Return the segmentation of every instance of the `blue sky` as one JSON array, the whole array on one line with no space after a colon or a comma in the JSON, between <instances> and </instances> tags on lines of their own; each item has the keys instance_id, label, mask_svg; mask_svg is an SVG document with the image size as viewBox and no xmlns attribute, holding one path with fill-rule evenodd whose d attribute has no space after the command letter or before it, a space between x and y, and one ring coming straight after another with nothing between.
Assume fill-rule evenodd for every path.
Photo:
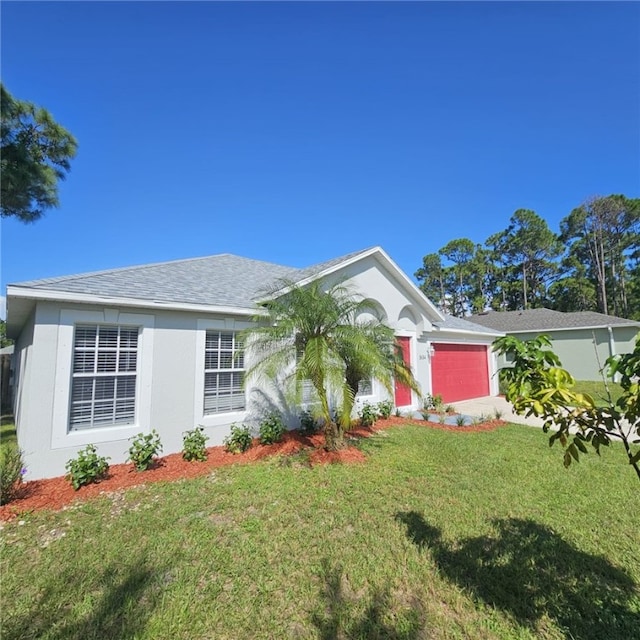
<instances>
[{"instance_id":1,"label":"blue sky","mask_svg":"<svg viewBox=\"0 0 640 640\"><path fill-rule=\"evenodd\" d=\"M61 207L31 226L8 219L2 222L2 285L42 277L229 252L293 266L304 266L372 245L381 245L411 277L425 255L462 236L480 242L505 227L517 208L532 208L557 230L559 221L590 195L617 193L640 196L640 3L380 3L186 3L2 2L2 79L14 96L43 105L79 140L79 153L61 190Z\"/></svg>"}]
</instances>

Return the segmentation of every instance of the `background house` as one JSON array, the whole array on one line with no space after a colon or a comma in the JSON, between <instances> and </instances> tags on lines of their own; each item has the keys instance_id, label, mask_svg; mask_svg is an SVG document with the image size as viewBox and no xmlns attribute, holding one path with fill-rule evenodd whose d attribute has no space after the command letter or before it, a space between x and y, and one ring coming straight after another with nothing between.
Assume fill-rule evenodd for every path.
<instances>
[{"instance_id":1,"label":"background house","mask_svg":"<svg viewBox=\"0 0 640 640\"><path fill-rule=\"evenodd\" d=\"M609 356L633 351L635 343L635 337L640 329L640 322L634 321L590 311L578 312L561 312L543 308L523 311L491 312L470 316L470 320L479 325L514 336L522 340L527 340L542 334L548 335L553 341L552 347L561 360L563 366L578 380L601 380L600 370ZM503 356L498 363L499 367L504 366L505 362Z\"/></svg>"},{"instance_id":2,"label":"background house","mask_svg":"<svg viewBox=\"0 0 640 640\"><path fill-rule=\"evenodd\" d=\"M14 403L18 442L24 453L29 479L63 474L65 463L90 442L97 445L100 454L110 456L113 463L125 460L131 436L157 429L166 453L181 451L183 431L203 425L212 445L221 444L233 423L255 422L267 411L280 410L294 427L299 407L290 407L274 385L243 387L245 364L235 356L240 350L238 332L250 326L267 289L282 277L302 285L318 278L329 284L339 280L368 302L368 307L392 327L424 393L441 393L447 402L497 393L496 360L489 347L499 332L442 315L379 246L300 270L227 254L19 283L7 287L7 334L15 339L14 374L15 380ZM406 388L397 387L392 401L404 411L420 407L420 398ZM387 392L374 380L361 400L378 401L387 398Z\"/></svg>"}]
</instances>

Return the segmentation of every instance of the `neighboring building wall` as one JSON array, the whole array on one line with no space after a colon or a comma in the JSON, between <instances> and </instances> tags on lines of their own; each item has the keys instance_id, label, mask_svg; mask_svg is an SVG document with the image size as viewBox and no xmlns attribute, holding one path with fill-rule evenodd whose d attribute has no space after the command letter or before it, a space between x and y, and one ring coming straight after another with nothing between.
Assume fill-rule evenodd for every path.
<instances>
[{"instance_id":1,"label":"neighboring building wall","mask_svg":"<svg viewBox=\"0 0 640 640\"><path fill-rule=\"evenodd\" d=\"M605 327L594 329L580 329L545 332L534 332L511 334L519 339L525 341L536 337L541 334L548 335L552 341L552 349L559 357L563 367L568 371L578 380L601 380L600 368L604 366L606 360L610 355L628 353L634 349L635 337L638 331L635 327L612 327L614 342L612 350L609 330ZM498 361L498 366L502 367L508 364L502 355Z\"/></svg>"}]
</instances>

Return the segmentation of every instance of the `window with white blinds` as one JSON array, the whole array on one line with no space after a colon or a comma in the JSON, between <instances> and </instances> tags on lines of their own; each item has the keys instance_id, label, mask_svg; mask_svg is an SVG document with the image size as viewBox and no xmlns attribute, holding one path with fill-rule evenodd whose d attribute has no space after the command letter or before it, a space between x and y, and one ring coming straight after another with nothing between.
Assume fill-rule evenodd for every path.
<instances>
[{"instance_id":1,"label":"window with white blinds","mask_svg":"<svg viewBox=\"0 0 640 640\"><path fill-rule=\"evenodd\" d=\"M244 361L243 344L237 333L212 330L206 330L205 351L204 415L208 415L244 410L246 406L245 393L243 388L244 374Z\"/></svg>"},{"instance_id":2,"label":"window with white blinds","mask_svg":"<svg viewBox=\"0 0 640 640\"><path fill-rule=\"evenodd\" d=\"M135 420L139 327L95 325L76 325L74 335L71 396L69 426L70 431L75 431L104 426L133 424Z\"/></svg>"}]
</instances>

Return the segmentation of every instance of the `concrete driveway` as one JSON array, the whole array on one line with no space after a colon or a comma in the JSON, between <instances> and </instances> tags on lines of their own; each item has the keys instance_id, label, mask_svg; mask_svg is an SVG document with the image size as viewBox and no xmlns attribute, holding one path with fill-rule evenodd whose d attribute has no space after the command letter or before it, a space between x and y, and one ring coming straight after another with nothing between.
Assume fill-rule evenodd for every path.
<instances>
[{"instance_id":1,"label":"concrete driveway","mask_svg":"<svg viewBox=\"0 0 640 640\"><path fill-rule=\"evenodd\" d=\"M511 405L503 397L493 396L489 396L480 398L452 403L457 412L468 416L477 417L483 415L486 417L494 417L496 409L501 412L501 419L511 423L521 424L538 427L542 427L543 423L542 419L534 417L527 417L521 416L513 412Z\"/></svg>"}]
</instances>

